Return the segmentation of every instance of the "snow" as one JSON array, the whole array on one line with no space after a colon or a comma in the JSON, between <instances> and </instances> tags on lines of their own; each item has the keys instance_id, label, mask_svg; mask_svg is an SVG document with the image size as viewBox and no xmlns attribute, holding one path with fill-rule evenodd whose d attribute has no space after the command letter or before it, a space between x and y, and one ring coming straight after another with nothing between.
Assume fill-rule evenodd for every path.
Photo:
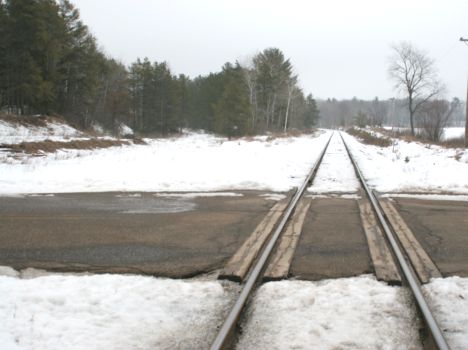
<instances>
[{"instance_id":1,"label":"snow","mask_svg":"<svg viewBox=\"0 0 468 350\"><path fill-rule=\"evenodd\" d=\"M23 142L34 142L47 140L58 141L65 141L73 139L78 139L86 136L80 131L64 123L56 122L48 122L47 127L29 127L18 124L0 120L0 144L15 144Z\"/></svg>"},{"instance_id":2,"label":"snow","mask_svg":"<svg viewBox=\"0 0 468 350\"><path fill-rule=\"evenodd\" d=\"M119 126L119 134L125 136L129 136L134 135L134 131L128 126L122 123Z\"/></svg>"},{"instance_id":3,"label":"snow","mask_svg":"<svg viewBox=\"0 0 468 350\"><path fill-rule=\"evenodd\" d=\"M286 198L286 195L278 193L266 193L268 194L263 194L259 196L267 200L278 201L282 200L282 199Z\"/></svg>"},{"instance_id":4,"label":"snow","mask_svg":"<svg viewBox=\"0 0 468 350\"><path fill-rule=\"evenodd\" d=\"M463 127L447 127L449 128L444 128L444 132L442 138L444 140L448 140L453 139L460 138L464 137L465 133L465 128Z\"/></svg>"},{"instance_id":5,"label":"snow","mask_svg":"<svg viewBox=\"0 0 468 350\"><path fill-rule=\"evenodd\" d=\"M370 186L380 192L429 192L436 193L447 192L461 194L468 194L468 163L457 161L456 156L460 154L460 150L431 146L413 142L409 143L401 140L395 140L394 145L389 147L381 147L362 144L350 135L343 133L344 138ZM462 151L466 155L468 151Z\"/></svg>"},{"instance_id":6,"label":"snow","mask_svg":"<svg viewBox=\"0 0 468 350\"><path fill-rule=\"evenodd\" d=\"M387 193L382 195L379 197L388 198L409 198L425 200L450 201L468 201L468 195L452 195L430 194L411 194L399 193L397 194Z\"/></svg>"},{"instance_id":7,"label":"snow","mask_svg":"<svg viewBox=\"0 0 468 350\"><path fill-rule=\"evenodd\" d=\"M376 281L374 277L368 275L352 278L325 280L319 282L291 281L271 282L263 285L258 291L252 304L249 316L243 327L244 328L237 349L420 349L417 319L405 290L401 287L389 286L385 283Z\"/></svg>"},{"instance_id":8,"label":"snow","mask_svg":"<svg viewBox=\"0 0 468 350\"><path fill-rule=\"evenodd\" d=\"M160 193L154 194L154 196L161 197L165 197L186 198L209 197L241 197L244 195L240 193L228 192L190 192L188 193Z\"/></svg>"},{"instance_id":9,"label":"snow","mask_svg":"<svg viewBox=\"0 0 468 350\"><path fill-rule=\"evenodd\" d=\"M452 350L457 350L468 349L468 278L452 277L447 278L440 278L434 279L423 287L423 290L430 303L432 311L440 327L444 330L444 334L449 345Z\"/></svg>"},{"instance_id":10,"label":"snow","mask_svg":"<svg viewBox=\"0 0 468 350\"><path fill-rule=\"evenodd\" d=\"M50 350L73 349L181 349L208 348L215 335L217 325L221 323L231 298L230 293L225 291L218 281L173 280L129 275L70 275L48 274L36 277L24 276L10 268L2 267L0 271L0 320L0 343L3 349L46 349Z\"/></svg>"},{"instance_id":11,"label":"snow","mask_svg":"<svg viewBox=\"0 0 468 350\"><path fill-rule=\"evenodd\" d=\"M464 137L465 132L465 128L463 127L445 127L444 130L442 137L442 140L449 140ZM384 126L384 130L385 129L389 131L406 132L404 131L409 132L411 128L399 127ZM418 133L422 132L422 129L419 128L415 128L415 132ZM369 133L369 130L365 130L368 131Z\"/></svg>"},{"instance_id":12,"label":"snow","mask_svg":"<svg viewBox=\"0 0 468 350\"><path fill-rule=\"evenodd\" d=\"M350 160L340 136L338 132L334 132L333 136L311 187L307 188L309 192L320 193L330 193L354 192L359 189L359 183Z\"/></svg>"},{"instance_id":13,"label":"snow","mask_svg":"<svg viewBox=\"0 0 468 350\"><path fill-rule=\"evenodd\" d=\"M267 141L256 140L252 141L242 139L230 141L226 139L205 134L188 134L179 138L169 139L145 140L149 145L131 145L95 150L75 150L61 151L41 157L31 157L26 160L16 160L9 157L8 161L0 162L0 193L5 194L121 191L174 192L196 192L253 189L284 192L300 185L328 139L330 132L325 132L317 137L310 135L288 138L279 138Z\"/></svg>"}]
</instances>

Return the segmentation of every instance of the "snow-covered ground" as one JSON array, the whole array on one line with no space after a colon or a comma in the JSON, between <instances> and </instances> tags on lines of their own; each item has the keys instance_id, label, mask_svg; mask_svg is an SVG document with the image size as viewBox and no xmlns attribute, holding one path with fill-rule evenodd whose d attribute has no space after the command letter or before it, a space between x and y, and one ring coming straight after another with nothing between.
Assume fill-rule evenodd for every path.
<instances>
[{"instance_id":1,"label":"snow-covered ground","mask_svg":"<svg viewBox=\"0 0 468 350\"><path fill-rule=\"evenodd\" d=\"M468 151L451 149L435 146L429 146L419 143L411 143L395 139L394 145L389 147L380 147L368 145L358 142L353 136L343 133L346 140L364 175L370 186L381 192L432 192L439 193L448 192L462 194L468 194Z\"/></svg>"},{"instance_id":2,"label":"snow-covered ground","mask_svg":"<svg viewBox=\"0 0 468 350\"><path fill-rule=\"evenodd\" d=\"M30 269L19 272L7 267L0 267L0 340L1 348L6 350L39 349L201 349L208 348L238 289L231 284L208 280L174 280L132 275L88 275L56 274ZM401 287L389 286L369 275L315 282L299 281L283 281L264 284L257 292L244 323L238 349L304 349L309 348L334 349L421 349L418 334L418 322L407 292ZM468 300L468 278L451 277L436 279L424 287L424 291L450 345L453 350L468 348Z\"/></svg>"},{"instance_id":3,"label":"snow-covered ground","mask_svg":"<svg viewBox=\"0 0 468 350\"><path fill-rule=\"evenodd\" d=\"M17 123L12 123L4 120L0 120L0 144L15 144L23 142L32 142L43 141L47 139L54 141L64 141L76 139L86 138L86 135L80 131L72 127L67 124L56 121L47 123L47 126L36 126L34 127L21 125Z\"/></svg>"},{"instance_id":4,"label":"snow-covered ground","mask_svg":"<svg viewBox=\"0 0 468 350\"><path fill-rule=\"evenodd\" d=\"M318 193L345 193L354 192L359 189L359 183L350 160L340 136L338 132L334 133L319 169L311 187L307 188L309 192Z\"/></svg>"},{"instance_id":5,"label":"snow-covered ground","mask_svg":"<svg viewBox=\"0 0 468 350\"><path fill-rule=\"evenodd\" d=\"M218 281L175 280L129 275L82 275L38 274L36 270L27 272L21 276L18 272L6 267L0 267L0 348L4 350L41 349L53 350L72 349L80 350L87 349L120 349L124 350L141 349L207 349L216 334L216 326L221 323L232 297Z\"/></svg>"},{"instance_id":6,"label":"snow-covered ground","mask_svg":"<svg viewBox=\"0 0 468 350\"><path fill-rule=\"evenodd\" d=\"M446 127L443 132L442 139L443 140L449 140L464 137L465 129L464 127ZM384 126L384 129L391 131L394 130L400 132L408 131L409 133L410 128L398 127ZM420 132L421 129L415 128L415 132Z\"/></svg>"},{"instance_id":7,"label":"snow-covered ground","mask_svg":"<svg viewBox=\"0 0 468 350\"><path fill-rule=\"evenodd\" d=\"M418 333L417 319L405 290L400 287L393 287L377 281L371 276L359 276L361 277L326 280L318 282L292 281L271 282L263 285L257 292L247 322L243 326L243 333L237 349L420 349Z\"/></svg>"},{"instance_id":8,"label":"snow-covered ground","mask_svg":"<svg viewBox=\"0 0 468 350\"><path fill-rule=\"evenodd\" d=\"M464 137L465 132L465 128L463 127L446 127L448 128L444 128L444 132L442 138L444 140L448 140L453 139L460 138Z\"/></svg>"},{"instance_id":9,"label":"snow-covered ground","mask_svg":"<svg viewBox=\"0 0 468 350\"><path fill-rule=\"evenodd\" d=\"M40 157L17 160L9 158L0 163L0 194L23 193L80 192L113 191L153 191L157 192L190 191L206 191L242 189L268 189L274 191L286 191L295 186L299 186L322 149L330 134L326 132L317 137L311 135L288 138L279 138L269 141L259 138L252 141L244 140L229 141L225 139L206 134L188 134L182 137L173 139L145 140L149 145L133 145L88 151L66 150Z\"/></svg>"},{"instance_id":10,"label":"snow-covered ground","mask_svg":"<svg viewBox=\"0 0 468 350\"><path fill-rule=\"evenodd\" d=\"M458 350L468 349L468 278L452 277L447 278L439 278L431 280L431 282L423 287L423 290L430 303L432 311L439 325L443 331L449 345L452 350L460 349Z\"/></svg>"}]
</instances>

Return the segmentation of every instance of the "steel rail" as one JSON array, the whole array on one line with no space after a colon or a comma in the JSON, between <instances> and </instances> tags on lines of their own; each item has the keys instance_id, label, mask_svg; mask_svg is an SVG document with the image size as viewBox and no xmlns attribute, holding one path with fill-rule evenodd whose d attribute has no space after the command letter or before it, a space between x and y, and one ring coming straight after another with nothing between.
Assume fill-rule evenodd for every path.
<instances>
[{"instance_id":1,"label":"steel rail","mask_svg":"<svg viewBox=\"0 0 468 350\"><path fill-rule=\"evenodd\" d=\"M340 131L340 136L361 183L366 192L376 214L389 242L406 279L415 298L417 304L420 310L436 344L440 350L448 350L450 349L444 337L442 332L435 319L424 297L417 278L412 268L405 258L380 208L380 205L372 190L368 186L360 170Z\"/></svg>"},{"instance_id":2,"label":"steel rail","mask_svg":"<svg viewBox=\"0 0 468 350\"><path fill-rule=\"evenodd\" d=\"M272 252L275 245L288 220L293 212L299 200L315 175L321 163L330 142L335 132L333 132L305 180L289 204L279 224L260 255L242 289L240 294L211 346L211 350L219 350L226 346L228 341L232 335L245 305L269 257Z\"/></svg>"}]
</instances>

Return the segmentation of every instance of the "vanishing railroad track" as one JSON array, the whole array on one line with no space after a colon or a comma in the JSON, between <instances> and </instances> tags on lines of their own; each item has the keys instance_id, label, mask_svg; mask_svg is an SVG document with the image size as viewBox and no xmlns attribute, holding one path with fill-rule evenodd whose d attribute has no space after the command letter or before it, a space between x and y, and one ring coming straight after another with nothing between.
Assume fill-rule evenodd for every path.
<instances>
[{"instance_id":1,"label":"vanishing railroad track","mask_svg":"<svg viewBox=\"0 0 468 350\"><path fill-rule=\"evenodd\" d=\"M212 350L225 349L230 347L235 337L236 327L250 297L263 278L269 262L272 258L281 236L309 186L311 185L317 173L334 133L333 132L302 185L295 194L281 213L280 220L273 233L266 238L266 242L262 243L258 253L256 253L252 264L240 267L245 278L228 278L244 282L241 291L219 331L211 347ZM401 241L401 236L397 236L393 227L394 222L389 222L390 213L388 207L383 208L378 198L367 184L360 170L343 137L340 132L340 137L367 198L368 211L373 211L367 214L376 218L377 231L383 230L393 258L388 258L396 261L402 276L400 281L409 288L427 331L432 346L438 349L449 349L443 334L434 318L421 290L421 281L425 279L415 270L411 254L407 252ZM390 277L386 281L392 281L395 277ZM238 261L245 260L243 255ZM384 261L382 265L386 265L388 261ZM399 272L394 273L399 276Z\"/></svg>"}]
</instances>

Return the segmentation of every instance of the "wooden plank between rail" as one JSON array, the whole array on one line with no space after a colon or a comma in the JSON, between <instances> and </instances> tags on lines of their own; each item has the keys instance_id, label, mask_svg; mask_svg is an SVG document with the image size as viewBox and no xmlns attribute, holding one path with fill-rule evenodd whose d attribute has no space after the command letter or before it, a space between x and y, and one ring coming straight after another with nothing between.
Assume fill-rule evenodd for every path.
<instances>
[{"instance_id":1,"label":"wooden plank between rail","mask_svg":"<svg viewBox=\"0 0 468 350\"><path fill-rule=\"evenodd\" d=\"M423 283L428 283L431 278L436 278L441 277L441 273L417 240L398 212L388 199L384 201L381 201L381 206L400 242L407 254L422 284Z\"/></svg>"},{"instance_id":2,"label":"wooden plank between rail","mask_svg":"<svg viewBox=\"0 0 468 350\"><path fill-rule=\"evenodd\" d=\"M263 278L265 280L278 280L287 278L296 247L298 243L301 234L304 221L308 210L311 204L312 199L307 197L301 199L297 206L295 211L291 219L287 225L286 229L281 238L267 268Z\"/></svg>"},{"instance_id":3,"label":"wooden plank between rail","mask_svg":"<svg viewBox=\"0 0 468 350\"><path fill-rule=\"evenodd\" d=\"M358 201L361 219L368 244L370 254L377 279L392 284L401 284L401 277L385 239L383 233L378 225L370 203L366 200L360 200Z\"/></svg>"},{"instance_id":4,"label":"wooden plank between rail","mask_svg":"<svg viewBox=\"0 0 468 350\"><path fill-rule=\"evenodd\" d=\"M271 234L281 216L289 203L290 198L288 197L280 201L273 206L265 217L243 244L231 258L219 275L218 279L226 279L234 281L241 282L244 280L252 264L265 244L268 238Z\"/></svg>"}]
</instances>

